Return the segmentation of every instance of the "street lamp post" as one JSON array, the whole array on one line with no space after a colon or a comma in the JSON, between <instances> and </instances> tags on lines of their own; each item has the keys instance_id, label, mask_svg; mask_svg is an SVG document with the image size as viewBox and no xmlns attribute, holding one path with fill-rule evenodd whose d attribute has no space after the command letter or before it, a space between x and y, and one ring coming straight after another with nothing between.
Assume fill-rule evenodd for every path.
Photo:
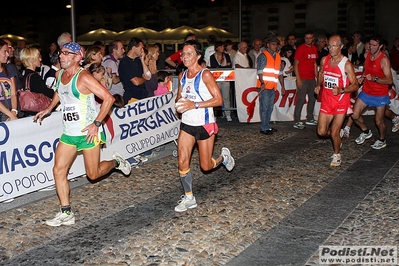
<instances>
[{"instance_id":1,"label":"street lamp post","mask_svg":"<svg viewBox=\"0 0 399 266\"><path fill-rule=\"evenodd\" d=\"M71 1L69 5L68 3L66 6L66 8L71 10L71 30L72 40L74 41L76 40L75 23L75 9L74 0L69 0Z\"/></svg>"},{"instance_id":2,"label":"street lamp post","mask_svg":"<svg viewBox=\"0 0 399 266\"><path fill-rule=\"evenodd\" d=\"M241 43L242 39L242 5L241 0L239 0L239 40Z\"/></svg>"},{"instance_id":3,"label":"street lamp post","mask_svg":"<svg viewBox=\"0 0 399 266\"><path fill-rule=\"evenodd\" d=\"M74 2L76 1L72 0L71 1L71 33L73 41L76 41L75 20L75 6Z\"/></svg>"}]
</instances>

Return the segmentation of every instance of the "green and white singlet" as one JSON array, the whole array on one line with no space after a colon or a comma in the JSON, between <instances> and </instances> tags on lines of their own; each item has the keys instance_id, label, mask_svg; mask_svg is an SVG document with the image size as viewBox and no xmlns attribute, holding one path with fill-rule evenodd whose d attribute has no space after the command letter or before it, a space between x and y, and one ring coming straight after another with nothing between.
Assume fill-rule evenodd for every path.
<instances>
[{"instance_id":1,"label":"green and white singlet","mask_svg":"<svg viewBox=\"0 0 399 266\"><path fill-rule=\"evenodd\" d=\"M63 124L63 133L70 136L83 136L87 135L87 131L83 132L82 131L85 127L92 123L96 118L98 114L98 110L96 106L95 95L92 93L88 94L84 94L80 93L77 87L77 80L79 75L84 68L80 68L75 74L69 82L70 83L64 84L61 82L61 78L64 71L63 68L60 72L58 76L56 91L59 96L62 108ZM100 127L99 132L103 131L102 127Z\"/></svg>"}]
</instances>

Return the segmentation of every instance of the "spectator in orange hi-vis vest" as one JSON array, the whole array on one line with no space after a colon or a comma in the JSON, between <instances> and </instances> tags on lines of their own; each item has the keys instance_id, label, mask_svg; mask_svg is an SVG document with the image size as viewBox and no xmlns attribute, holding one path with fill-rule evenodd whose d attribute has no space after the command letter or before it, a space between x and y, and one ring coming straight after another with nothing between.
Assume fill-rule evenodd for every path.
<instances>
[{"instance_id":1,"label":"spectator in orange hi-vis vest","mask_svg":"<svg viewBox=\"0 0 399 266\"><path fill-rule=\"evenodd\" d=\"M260 130L260 134L271 135L278 130L270 126L270 120L273 109L275 96L277 88L277 83L280 82L281 86L281 91L284 96L285 90L283 74L283 70L284 68L281 63L281 57L278 51L278 46L279 40L274 36L270 36L267 41L267 47L262 54L258 55L257 61L258 87L260 87L259 98L261 123Z\"/></svg>"}]
</instances>

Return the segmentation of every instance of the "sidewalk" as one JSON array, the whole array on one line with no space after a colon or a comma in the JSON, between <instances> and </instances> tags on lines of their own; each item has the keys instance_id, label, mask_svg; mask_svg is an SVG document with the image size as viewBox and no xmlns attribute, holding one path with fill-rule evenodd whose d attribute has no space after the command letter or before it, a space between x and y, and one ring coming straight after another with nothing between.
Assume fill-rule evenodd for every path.
<instances>
[{"instance_id":1,"label":"sidewalk","mask_svg":"<svg viewBox=\"0 0 399 266\"><path fill-rule=\"evenodd\" d=\"M343 165L335 168L329 166L332 149L330 141L317 138L316 127L309 126L303 130L293 129L293 122L279 122L274 125L278 132L270 136L259 135L259 125L234 122L219 121L220 131L215 147L215 154L224 146L229 147L236 160L236 168L230 173L224 168L205 174L198 168L198 154L195 150L192 162L195 195L199 207L177 214L173 209L183 192L177 174L177 159L170 155L133 170L129 179L116 172L98 183L79 186L71 191L72 206L77 216L76 225L54 228L43 225L43 220L54 217L58 207L58 200L55 194L27 205L3 212L0 230L0 265L318 265L318 246L323 245L397 245L399 209L397 202L399 195L398 167L399 149L399 135L390 132L391 126L387 120L387 148L378 151L371 149L372 139L359 146L353 141L361 131L353 127L350 139L345 139L342 150ZM372 118L367 117L367 123L375 134Z\"/></svg>"}]
</instances>

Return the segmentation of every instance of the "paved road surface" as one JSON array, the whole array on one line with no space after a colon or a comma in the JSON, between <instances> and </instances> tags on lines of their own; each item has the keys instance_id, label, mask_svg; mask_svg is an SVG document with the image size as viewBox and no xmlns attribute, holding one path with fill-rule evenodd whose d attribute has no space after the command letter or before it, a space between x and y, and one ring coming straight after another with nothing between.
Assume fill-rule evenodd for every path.
<instances>
[{"instance_id":1,"label":"paved road surface","mask_svg":"<svg viewBox=\"0 0 399 266\"><path fill-rule=\"evenodd\" d=\"M318 246L328 243L339 245L397 245L399 211L396 206L399 198L398 183L399 135L389 132L387 148L377 151L370 148L371 140L367 140L364 145L355 145L354 139L360 131L354 128L350 139L345 139L342 151L344 161L341 167L331 168L329 164L332 149L329 141L315 137L315 127L309 127L304 130L292 129L293 122L281 122L274 125L279 131L272 136L259 135L259 124L241 124L236 121L229 123L222 120L219 124L221 129L215 151L228 144L236 158L236 168L230 173L223 169L203 174L196 165L198 157L194 154L192 168L194 175L194 192L198 202L198 207L181 214L175 213L173 209L182 190L176 176L176 158L171 157L172 143L148 164L133 171L131 177L123 180L117 172L99 183L91 184L82 178L75 182L72 192L73 206L77 215L77 223L73 226L53 228L42 225L42 221L55 213L58 202L53 192L38 192L16 199L13 203L1 204L2 221L0 225L0 265L238 265L318 265ZM372 125L372 118L367 118L368 124Z\"/></svg>"}]
</instances>

